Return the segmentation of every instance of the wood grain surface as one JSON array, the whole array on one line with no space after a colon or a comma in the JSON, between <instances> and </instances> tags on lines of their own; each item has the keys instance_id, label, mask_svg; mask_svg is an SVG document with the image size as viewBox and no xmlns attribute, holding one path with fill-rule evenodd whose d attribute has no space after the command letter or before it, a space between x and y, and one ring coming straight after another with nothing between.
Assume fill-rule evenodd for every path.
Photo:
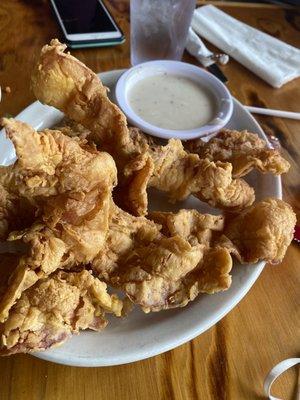
<instances>
[{"instance_id":1,"label":"wood grain surface","mask_svg":"<svg viewBox=\"0 0 300 400\"><path fill-rule=\"evenodd\" d=\"M267 373L276 363L286 358L299 356L299 287L300 281L299 266L300 246L294 243L290 247L282 265L267 266L247 296L218 324L194 340L162 355L137 363L115 367L83 369L52 364L27 355L19 355L0 359L0 400L129 400L177 399L248 400L264 398L262 384ZM61 36L47 0L0 0L0 86L11 88L11 94L4 94L0 107L0 116L7 114L15 115L34 100L29 85L31 71L41 47L52 38ZM232 59L223 69L229 80L228 86L235 97L245 104L300 112L300 79L295 80L280 89L272 88ZM230 3L226 4L219 1L218 6L231 15L292 45L300 48L300 13L294 9L260 4ZM278 138L284 154L291 163L291 171L283 178L284 198L292 204L297 213L299 224L300 211L299 206L300 184L299 173L300 125L299 121L259 116L258 120L268 135ZM128 0L109 0L109 7L124 31L127 39L125 44L115 47L72 51L72 53L96 72L129 67L129 25ZM275 384L274 393L284 399L294 399L298 371L294 368L283 375ZM185 54L186 61L195 62L192 58Z\"/></svg>"}]
</instances>

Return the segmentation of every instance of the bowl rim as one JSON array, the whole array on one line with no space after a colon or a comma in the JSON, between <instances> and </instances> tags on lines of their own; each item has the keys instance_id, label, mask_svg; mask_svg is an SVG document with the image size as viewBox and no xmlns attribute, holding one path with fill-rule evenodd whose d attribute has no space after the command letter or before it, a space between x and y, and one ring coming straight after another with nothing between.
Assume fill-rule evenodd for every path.
<instances>
[{"instance_id":1,"label":"bowl rim","mask_svg":"<svg viewBox=\"0 0 300 400\"><path fill-rule=\"evenodd\" d=\"M227 87L217 78L212 74L204 69L194 65L180 61L166 60L155 60L139 64L128 69L123 73L117 82L115 89L115 97L119 106L125 114L129 122L133 125L139 128L150 135L166 139L176 138L183 140L193 139L206 136L210 134L218 131L224 127L229 121L233 112L233 102L232 97ZM174 75L181 75L197 81L197 78L202 80L202 84L204 83L218 100L218 109L214 120L204 125L197 128L184 130L174 130L161 128L149 123L136 114L130 105L127 97L129 81L134 75L141 74L146 70L150 71L149 77L152 69L154 75L158 73L166 72L170 72Z\"/></svg>"}]
</instances>

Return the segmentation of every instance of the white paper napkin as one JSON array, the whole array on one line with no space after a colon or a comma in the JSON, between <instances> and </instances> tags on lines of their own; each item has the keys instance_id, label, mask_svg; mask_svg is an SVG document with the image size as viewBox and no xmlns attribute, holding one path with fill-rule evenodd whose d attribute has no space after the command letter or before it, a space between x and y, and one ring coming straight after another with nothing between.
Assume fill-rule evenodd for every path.
<instances>
[{"instance_id":1,"label":"white paper napkin","mask_svg":"<svg viewBox=\"0 0 300 400\"><path fill-rule=\"evenodd\" d=\"M243 65L268 83L272 86L278 88L284 84L300 75L300 50L247 25L235 19L211 5L206 5L195 10L192 20L192 28L201 36L234 58Z\"/></svg>"},{"instance_id":2,"label":"white paper napkin","mask_svg":"<svg viewBox=\"0 0 300 400\"><path fill-rule=\"evenodd\" d=\"M190 26L186 43L186 49L192 56L196 57L203 66L207 67L215 63L214 55L205 45L198 35L194 31ZM222 65L228 64L229 59L228 54L221 54L218 61Z\"/></svg>"}]
</instances>

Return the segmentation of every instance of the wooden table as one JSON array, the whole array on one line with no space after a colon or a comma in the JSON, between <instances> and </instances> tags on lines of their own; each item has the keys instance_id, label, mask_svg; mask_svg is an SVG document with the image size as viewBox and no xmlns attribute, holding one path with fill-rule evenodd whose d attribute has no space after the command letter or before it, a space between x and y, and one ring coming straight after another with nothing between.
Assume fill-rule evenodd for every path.
<instances>
[{"instance_id":1,"label":"wooden table","mask_svg":"<svg viewBox=\"0 0 300 400\"><path fill-rule=\"evenodd\" d=\"M83 369L52 364L27 355L19 355L0 359L0 400L96 400L197 399L227 400L263 399L262 383L267 372L278 362L286 358L296 356L299 349L299 245L292 243L282 264L277 266L267 266L250 292L222 321L196 339L176 349L156 357L129 365L114 367ZM0 115L7 113L15 115L35 99L29 88L29 82L31 71L41 47L52 38L61 36L47 1L37 0L28 1L2 0L0 6L0 85L11 87L11 94L4 94L0 107ZM272 88L233 60L223 69L229 80L228 85L233 94L244 104L296 111L300 112L300 78L279 89ZM222 9L237 18L295 46L300 47L300 14L294 10L265 5L226 3L218 2ZM291 163L291 171L283 177L284 197L293 205L299 216L299 176L300 122L270 117L257 117L267 133L276 136L280 141L284 154ZM71 51L96 72L129 67L129 30L128 1L110 0L110 7L128 39L124 45L118 47ZM274 389L277 395L285 399L292 399L296 384L297 372L295 367L280 378ZM195 61L185 55L187 62Z\"/></svg>"}]
</instances>

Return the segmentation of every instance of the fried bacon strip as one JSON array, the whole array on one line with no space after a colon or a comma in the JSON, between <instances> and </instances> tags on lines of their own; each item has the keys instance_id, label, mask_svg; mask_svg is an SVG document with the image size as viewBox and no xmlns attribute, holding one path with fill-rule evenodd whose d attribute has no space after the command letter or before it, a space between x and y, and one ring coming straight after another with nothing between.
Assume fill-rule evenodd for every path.
<instances>
[{"instance_id":1,"label":"fried bacon strip","mask_svg":"<svg viewBox=\"0 0 300 400\"><path fill-rule=\"evenodd\" d=\"M61 44L56 40L52 40L49 46L44 46L41 53L36 70L32 78L32 87L37 98L42 102L60 109L70 118L78 122L90 130L89 139L93 141L102 149L109 152L115 159L118 169L120 189L121 194L117 198L122 200L122 204L135 215L146 215L148 205L146 188L151 186L167 192L173 201L183 199L191 194L195 194L200 199L218 207L239 209L249 205L254 201L254 192L246 182L232 179L232 170L229 163L216 163L201 159L196 155L187 154L180 141L171 140L167 146L151 145L144 135L136 129L127 129L126 120L122 112L108 99L106 90L97 76L83 64L69 54L64 52L66 46Z\"/></svg>"},{"instance_id":2,"label":"fried bacon strip","mask_svg":"<svg viewBox=\"0 0 300 400\"><path fill-rule=\"evenodd\" d=\"M268 172L277 175L285 173L289 170L290 166L287 160L282 157L277 149L273 149L269 148L267 143L256 134L246 131L226 130L221 131L214 137L207 142L205 142L200 139L186 142L185 148L192 153L196 153L202 158L206 158L212 161L230 162L234 168L232 173L234 178L239 178L249 173L252 169L256 169L261 172L266 173Z\"/></svg>"},{"instance_id":3,"label":"fried bacon strip","mask_svg":"<svg viewBox=\"0 0 300 400\"><path fill-rule=\"evenodd\" d=\"M61 344L67 340L71 335L85 329L100 331L106 326L108 322L105 317L106 312L114 313L117 317L121 315L122 303L115 295L109 295L106 290L106 284L93 277L90 272L84 270L80 272L57 272L44 279L39 280L35 285L24 291L19 299L11 309L7 320L0 327L0 354L5 355L23 352L28 352L47 349Z\"/></svg>"}]
</instances>

